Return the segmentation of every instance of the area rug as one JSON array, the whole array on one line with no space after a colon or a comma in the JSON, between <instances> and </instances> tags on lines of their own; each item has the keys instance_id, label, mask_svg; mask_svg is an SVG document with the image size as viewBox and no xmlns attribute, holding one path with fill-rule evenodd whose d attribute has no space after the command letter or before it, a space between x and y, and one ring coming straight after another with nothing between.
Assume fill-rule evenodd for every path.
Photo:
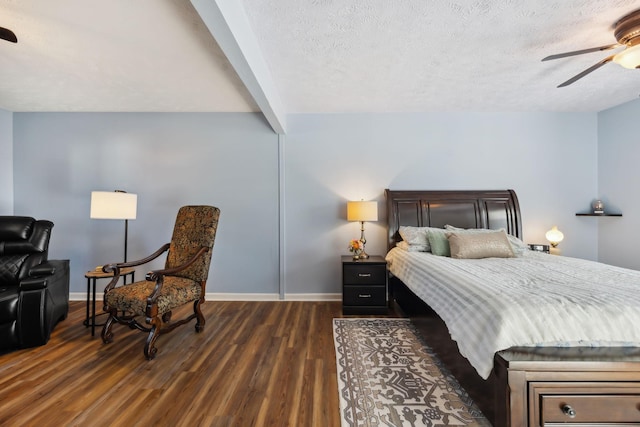
<instances>
[{"instance_id":1,"label":"area rug","mask_svg":"<svg viewBox=\"0 0 640 427\"><path fill-rule=\"evenodd\" d=\"M418 332L409 319L386 318L382 319L348 318L333 320L333 325L342 427L353 426L371 427L376 426L492 426L454 378L421 339Z\"/></svg>"}]
</instances>

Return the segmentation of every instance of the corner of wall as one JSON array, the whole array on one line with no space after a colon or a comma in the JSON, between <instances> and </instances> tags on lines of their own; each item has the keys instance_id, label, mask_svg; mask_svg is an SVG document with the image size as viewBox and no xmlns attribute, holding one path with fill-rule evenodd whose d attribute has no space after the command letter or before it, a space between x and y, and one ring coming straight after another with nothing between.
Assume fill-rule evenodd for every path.
<instances>
[{"instance_id":1,"label":"corner of wall","mask_svg":"<svg viewBox=\"0 0 640 427\"><path fill-rule=\"evenodd\" d=\"M4 155L0 157L0 215L11 215L14 213L13 156L13 112L0 109L0 150Z\"/></svg>"}]
</instances>

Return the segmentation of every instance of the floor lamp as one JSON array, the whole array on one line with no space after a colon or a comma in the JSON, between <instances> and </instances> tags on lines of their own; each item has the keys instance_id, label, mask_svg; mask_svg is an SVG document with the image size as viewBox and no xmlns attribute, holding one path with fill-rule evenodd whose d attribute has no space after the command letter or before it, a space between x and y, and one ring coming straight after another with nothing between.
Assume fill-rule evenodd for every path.
<instances>
[{"instance_id":1,"label":"floor lamp","mask_svg":"<svg viewBox=\"0 0 640 427\"><path fill-rule=\"evenodd\" d=\"M128 219L136 219L137 209L137 195L128 193L121 190L117 190L113 192L95 191L91 192L91 203L90 218L95 219L116 219L125 221L124 254L124 263L127 259Z\"/></svg>"}]
</instances>

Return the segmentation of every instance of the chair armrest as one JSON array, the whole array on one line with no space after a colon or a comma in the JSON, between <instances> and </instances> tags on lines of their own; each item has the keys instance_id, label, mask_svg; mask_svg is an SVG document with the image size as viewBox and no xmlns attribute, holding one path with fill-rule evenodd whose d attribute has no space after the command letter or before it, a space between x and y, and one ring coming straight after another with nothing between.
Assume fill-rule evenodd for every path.
<instances>
[{"instance_id":1,"label":"chair armrest","mask_svg":"<svg viewBox=\"0 0 640 427\"><path fill-rule=\"evenodd\" d=\"M43 289L47 287L48 282L47 278L40 277L36 278L27 279L20 281L19 286L19 291L29 291Z\"/></svg>"},{"instance_id":2,"label":"chair armrest","mask_svg":"<svg viewBox=\"0 0 640 427\"><path fill-rule=\"evenodd\" d=\"M168 269L154 270L147 273L146 278L147 281L155 281L156 284L151 294L147 297L146 314L149 319L157 315L157 311L156 300L162 288L163 284L164 275L171 274L184 270L194 263L197 259L206 253L210 249L207 247L201 247L196 254L180 266Z\"/></svg>"},{"instance_id":3,"label":"chair armrest","mask_svg":"<svg viewBox=\"0 0 640 427\"><path fill-rule=\"evenodd\" d=\"M48 283L47 278L54 275L56 271L56 266L49 262L45 262L33 267L28 271L28 278L19 282L19 290L24 291L42 289L46 288Z\"/></svg>"},{"instance_id":4,"label":"chair armrest","mask_svg":"<svg viewBox=\"0 0 640 427\"><path fill-rule=\"evenodd\" d=\"M32 278L45 276L49 276L55 274L56 270L56 266L48 262L44 262L31 268L28 273L28 277Z\"/></svg>"},{"instance_id":5,"label":"chair armrest","mask_svg":"<svg viewBox=\"0 0 640 427\"><path fill-rule=\"evenodd\" d=\"M169 274L173 274L183 270L187 268L193 264L198 258L208 251L208 247L201 247L195 255L191 258L181 265L173 268L167 269L153 270L147 273L146 278L147 281L151 281L156 280L158 276L163 276Z\"/></svg>"},{"instance_id":6,"label":"chair armrest","mask_svg":"<svg viewBox=\"0 0 640 427\"><path fill-rule=\"evenodd\" d=\"M120 276L120 269L128 267L133 267L145 264L157 258L169 249L170 245L169 243L166 243L155 252L152 254L142 259L128 262L107 264L103 266L102 271L106 273L114 273L113 277L109 284L105 287L104 292L108 292L109 290L113 289L118 281Z\"/></svg>"}]
</instances>

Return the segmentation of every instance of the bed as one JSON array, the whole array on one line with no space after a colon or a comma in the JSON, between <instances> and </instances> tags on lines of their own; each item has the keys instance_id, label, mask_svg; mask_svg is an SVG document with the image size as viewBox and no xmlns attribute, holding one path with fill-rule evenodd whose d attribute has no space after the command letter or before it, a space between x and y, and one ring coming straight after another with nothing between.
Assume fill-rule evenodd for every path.
<instances>
[{"instance_id":1,"label":"bed","mask_svg":"<svg viewBox=\"0 0 640 427\"><path fill-rule=\"evenodd\" d=\"M596 317L601 303L621 307L640 293L631 285L611 293L612 301L599 301L599 292L581 288L581 272L587 271L589 262L539 253L523 253L524 257L516 257L503 260L488 258L493 273L480 273L482 260L464 260L464 270L455 260L424 253L412 253L393 248L402 240L399 231L401 226L443 228L447 225L467 229L501 229L519 239L522 235L520 207L514 190L480 191L385 191L388 221L388 243L391 265L390 285L392 296L401 308L419 324L425 338L496 426L526 426L563 424L586 425L640 425L640 334L635 330L640 318L640 307L627 309L626 317L604 316L602 321L584 328L588 336L582 343L573 335L536 338L545 342L541 345L514 346L522 337L504 340L490 336L473 341L474 327L483 331L480 314L489 306L495 306L497 316L511 309L499 301L498 295L507 295L508 302L516 298L501 287L501 272L510 268L528 273L520 275L526 285L535 285L529 298L532 310L521 319L535 318L539 307L559 301L565 305L555 309L563 318L548 325L549 330L564 332L561 324L575 323L569 329L581 329L580 316ZM529 275L541 275L516 264L523 261L538 266L557 282L551 292L572 288L569 298L540 292L541 279L531 279ZM496 298L479 291L461 296L446 287L478 289L477 276L490 277ZM632 281L637 272L598 264L598 268L606 268L611 283ZM403 271L399 266L416 258L426 260L422 270ZM574 304L576 299L592 298L587 309ZM611 331L611 341L597 342L603 331ZM522 332L526 326L516 322L512 332ZM576 275L562 280L564 271L577 271ZM527 301L519 303L526 311ZM449 270L460 270L451 277ZM469 326L465 332L465 320Z\"/></svg>"}]
</instances>

